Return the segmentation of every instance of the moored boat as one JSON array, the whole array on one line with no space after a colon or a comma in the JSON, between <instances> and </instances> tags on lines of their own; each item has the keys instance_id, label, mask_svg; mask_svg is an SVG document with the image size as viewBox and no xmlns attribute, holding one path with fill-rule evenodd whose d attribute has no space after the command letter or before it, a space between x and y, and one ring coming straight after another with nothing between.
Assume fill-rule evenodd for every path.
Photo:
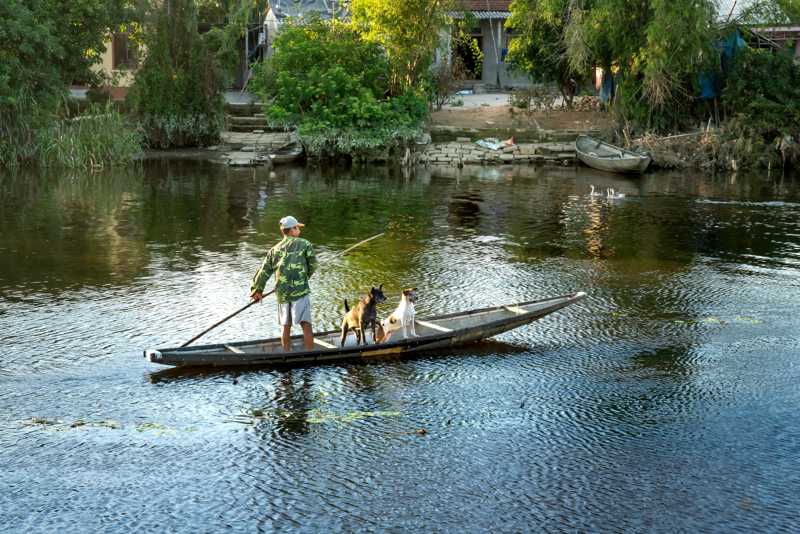
<instances>
[{"instance_id":1,"label":"moored boat","mask_svg":"<svg viewBox=\"0 0 800 534\"><path fill-rule=\"evenodd\" d=\"M291 146L278 149L268 155L273 164L279 164L292 162L298 160L303 154L304 150L302 146L297 144Z\"/></svg>"},{"instance_id":2,"label":"moored boat","mask_svg":"<svg viewBox=\"0 0 800 534\"><path fill-rule=\"evenodd\" d=\"M651 160L649 155L633 152L585 135L580 135L576 140L575 144L577 157L586 165L599 170L621 173L643 173L649 165Z\"/></svg>"},{"instance_id":3,"label":"moored boat","mask_svg":"<svg viewBox=\"0 0 800 534\"><path fill-rule=\"evenodd\" d=\"M347 339L344 346L340 346L340 331L329 331L315 334L315 350L304 350L302 336L292 336L292 352L286 352L282 349L279 338L174 348L150 349L144 351L145 358L154 363L173 366L249 366L317 363L376 358L392 355L453 347L485 339L527 324L584 298L586 293L579 292L573 294L534 301L448 314L417 320L415 326L417 337L393 338L387 343L374 344L369 334L366 345L357 345L352 334Z\"/></svg>"}]
</instances>

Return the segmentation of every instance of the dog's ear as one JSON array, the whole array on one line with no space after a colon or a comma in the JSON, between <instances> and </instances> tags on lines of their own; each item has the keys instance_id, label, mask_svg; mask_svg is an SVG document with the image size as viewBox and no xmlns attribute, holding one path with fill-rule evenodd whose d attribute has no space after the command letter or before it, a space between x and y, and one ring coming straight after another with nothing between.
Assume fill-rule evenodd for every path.
<instances>
[{"instance_id":1,"label":"dog's ear","mask_svg":"<svg viewBox=\"0 0 800 534\"><path fill-rule=\"evenodd\" d=\"M378 290L382 291L382 284L380 284L378 288Z\"/></svg>"}]
</instances>

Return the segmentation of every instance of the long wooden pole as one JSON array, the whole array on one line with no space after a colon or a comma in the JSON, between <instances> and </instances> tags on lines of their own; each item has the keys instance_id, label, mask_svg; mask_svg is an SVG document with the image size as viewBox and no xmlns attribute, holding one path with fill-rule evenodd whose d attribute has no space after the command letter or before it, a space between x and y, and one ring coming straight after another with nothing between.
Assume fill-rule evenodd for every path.
<instances>
[{"instance_id":1,"label":"long wooden pole","mask_svg":"<svg viewBox=\"0 0 800 534\"><path fill-rule=\"evenodd\" d=\"M244 311L257 302L258 301L252 300L247 304L224 318L181 345L181 347L186 347L210 331L215 328ZM359 242L344 250L334 255L330 258L331 260L335 258L343 255L351 251L359 246L384 235L385 231ZM268 292L263 294L261 299L274 293L276 289L273 289Z\"/></svg>"}]
</instances>

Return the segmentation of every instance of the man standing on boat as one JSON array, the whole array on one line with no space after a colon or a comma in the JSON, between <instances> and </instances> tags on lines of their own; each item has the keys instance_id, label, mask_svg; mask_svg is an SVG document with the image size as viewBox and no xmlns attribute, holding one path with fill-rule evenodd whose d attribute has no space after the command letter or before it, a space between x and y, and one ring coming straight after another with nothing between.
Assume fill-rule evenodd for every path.
<instances>
[{"instance_id":1,"label":"man standing on boat","mask_svg":"<svg viewBox=\"0 0 800 534\"><path fill-rule=\"evenodd\" d=\"M274 272L275 278L275 289L278 305L278 320L283 327L281 343L285 351L291 351L290 340L292 324L301 325L303 332L305 350L313 350L313 334L311 326L311 304L309 296L310 290L308 281L317 267L317 260L310 242L299 237L304 224L299 223L294 216L285 216L280 221L280 228L284 238L269 250L253 279L251 287L251 298L257 302L261 301L266 283Z\"/></svg>"}]
</instances>

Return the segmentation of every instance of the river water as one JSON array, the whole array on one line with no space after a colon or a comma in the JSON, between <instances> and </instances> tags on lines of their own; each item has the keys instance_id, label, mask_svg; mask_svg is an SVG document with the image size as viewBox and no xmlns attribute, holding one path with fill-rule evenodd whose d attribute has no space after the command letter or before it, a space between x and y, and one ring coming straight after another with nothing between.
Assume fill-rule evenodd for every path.
<instances>
[{"instance_id":1,"label":"river water","mask_svg":"<svg viewBox=\"0 0 800 534\"><path fill-rule=\"evenodd\" d=\"M800 522L800 183L779 175L746 177L655 174L626 179L582 169L495 168L422 170L410 175L380 169L278 168L275 172L225 169L201 163L156 162L125 171L25 174L0 178L0 531L218 531L618 531L791 532ZM343 302L382 282L389 299L381 313L392 311L402 287L417 286L419 317L581 291L589 298L539 321L479 345L405 360L280 369L166 372L142 359L142 349L177 345L247 302L249 282L266 248L278 239L277 220L288 213L307 223L304 235L316 245L323 266L313 280L314 328L336 328ZM208 342L277 336L274 302L252 308L202 338ZM338 259L324 258L386 228L387 234ZM591 185L624 193L619 200L588 196Z\"/></svg>"}]
</instances>

